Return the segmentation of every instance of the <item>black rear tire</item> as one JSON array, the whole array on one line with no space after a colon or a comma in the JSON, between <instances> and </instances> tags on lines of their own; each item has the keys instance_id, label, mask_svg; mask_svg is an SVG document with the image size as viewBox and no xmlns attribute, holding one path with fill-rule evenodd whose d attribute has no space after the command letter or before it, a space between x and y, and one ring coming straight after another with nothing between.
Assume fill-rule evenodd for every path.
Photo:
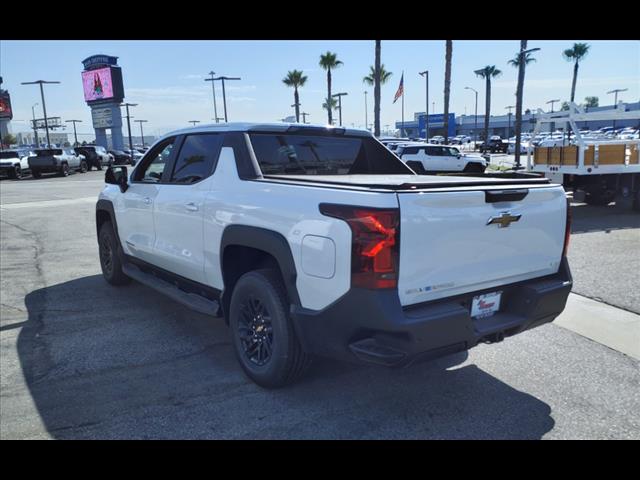
<instances>
[{"instance_id":1,"label":"black rear tire","mask_svg":"<svg viewBox=\"0 0 640 480\"><path fill-rule=\"evenodd\" d=\"M21 165L15 165L13 170L9 172L9 177L13 179L21 179L23 176L22 170L20 166Z\"/></svg>"},{"instance_id":2,"label":"black rear tire","mask_svg":"<svg viewBox=\"0 0 640 480\"><path fill-rule=\"evenodd\" d=\"M110 222L106 222L101 226L98 238L100 263L103 275L106 281L112 285L117 286L127 284L132 280L123 273L120 252L120 245L112 226Z\"/></svg>"},{"instance_id":3,"label":"black rear tire","mask_svg":"<svg viewBox=\"0 0 640 480\"><path fill-rule=\"evenodd\" d=\"M68 177L69 175L69 166L67 163L63 163L60 168L59 175L63 177Z\"/></svg>"},{"instance_id":4,"label":"black rear tire","mask_svg":"<svg viewBox=\"0 0 640 480\"><path fill-rule=\"evenodd\" d=\"M89 167L88 166L87 162L84 160L82 160L80 164L80 166L79 170L81 173L85 173L87 172Z\"/></svg>"},{"instance_id":5,"label":"black rear tire","mask_svg":"<svg viewBox=\"0 0 640 480\"><path fill-rule=\"evenodd\" d=\"M304 352L289 317L289 303L285 288L278 272L272 269L262 269L246 273L239 279L234 287L230 304L229 321L232 333L234 350L243 370L247 376L257 384L265 388L278 388L295 382L306 372L311 362L311 356Z\"/></svg>"}]
</instances>

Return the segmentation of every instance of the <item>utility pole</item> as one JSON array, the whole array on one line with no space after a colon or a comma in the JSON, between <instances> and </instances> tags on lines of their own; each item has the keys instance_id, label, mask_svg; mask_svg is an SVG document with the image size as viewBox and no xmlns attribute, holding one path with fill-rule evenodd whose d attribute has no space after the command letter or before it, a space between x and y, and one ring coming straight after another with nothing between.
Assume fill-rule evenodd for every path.
<instances>
[{"instance_id":1,"label":"utility pole","mask_svg":"<svg viewBox=\"0 0 640 480\"><path fill-rule=\"evenodd\" d=\"M77 133L76 128L76 123L82 123L82 120L67 120L64 122L69 123L69 122L73 123L74 135L75 141L74 145L77 145L78 143Z\"/></svg>"},{"instance_id":2,"label":"utility pole","mask_svg":"<svg viewBox=\"0 0 640 480\"><path fill-rule=\"evenodd\" d=\"M127 121L128 131L130 151L131 153L131 161L133 161L133 149L131 131L130 118L129 107L133 107L138 105L139 104L127 103L125 103L120 105L126 107L127 116L126 114Z\"/></svg>"},{"instance_id":3,"label":"utility pole","mask_svg":"<svg viewBox=\"0 0 640 480\"><path fill-rule=\"evenodd\" d=\"M428 112L429 94L429 73L427 69L423 72L419 72L419 76L420 75L425 77L426 92L425 105L425 138L428 142L429 136L429 116Z\"/></svg>"},{"instance_id":4,"label":"utility pole","mask_svg":"<svg viewBox=\"0 0 640 480\"><path fill-rule=\"evenodd\" d=\"M511 116L512 114L511 109L515 108L515 106L508 106L504 108L509 110L508 115L508 122L507 139L510 138L511 128Z\"/></svg>"},{"instance_id":5,"label":"utility pole","mask_svg":"<svg viewBox=\"0 0 640 480\"><path fill-rule=\"evenodd\" d=\"M339 123L341 127L342 125L342 114L341 97L344 96L348 95L348 93L343 92L341 93L333 94L332 97L338 97L338 101L339 119Z\"/></svg>"},{"instance_id":6,"label":"utility pole","mask_svg":"<svg viewBox=\"0 0 640 480\"><path fill-rule=\"evenodd\" d=\"M474 151L476 150L477 138L477 116L478 96L478 91L470 87L465 87L465 89L472 90L475 94L475 104L474 125Z\"/></svg>"},{"instance_id":7,"label":"utility pole","mask_svg":"<svg viewBox=\"0 0 640 480\"><path fill-rule=\"evenodd\" d=\"M212 87L213 100L214 112L214 120L218 123L217 107L216 103L215 88L215 77L214 79L215 72L211 71L210 70L209 75L211 75L211 78L204 79L204 81L211 81Z\"/></svg>"},{"instance_id":8,"label":"utility pole","mask_svg":"<svg viewBox=\"0 0 640 480\"><path fill-rule=\"evenodd\" d=\"M219 76L221 77L211 79L214 81L219 79L222 83L223 98L224 110L224 115L225 123L229 122L228 121L227 110L226 101L225 84L225 80L229 81L236 80L241 80L241 78L239 77L233 77Z\"/></svg>"},{"instance_id":9,"label":"utility pole","mask_svg":"<svg viewBox=\"0 0 640 480\"><path fill-rule=\"evenodd\" d=\"M44 93L43 84L59 84L62 82L56 81L52 81L39 80L31 82L23 82L20 84L24 85L35 84L39 84L40 88L44 117L47 142L47 148L49 148L51 143L50 142L48 123Z\"/></svg>"},{"instance_id":10,"label":"utility pole","mask_svg":"<svg viewBox=\"0 0 640 480\"><path fill-rule=\"evenodd\" d=\"M143 128L142 123L146 123L148 121L146 120L135 120L135 122L137 122L140 124L141 136L142 147L146 146L145 145L144 139Z\"/></svg>"},{"instance_id":11,"label":"utility pole","mask_svg":"<svg viewBox=\"0 0 640 480\"><path fill-rule=\"evenodd\" d=\"M627 88L623 89L617 89L607 92L607 94L612 94L613 92L615 96L614 103L614 109L617 108L617 104L618 94L620 92L624 92L628 90ZM616 121L614 118L613 123L613 129L615 130L616 125Z\"/></svg>"}]
</instances>

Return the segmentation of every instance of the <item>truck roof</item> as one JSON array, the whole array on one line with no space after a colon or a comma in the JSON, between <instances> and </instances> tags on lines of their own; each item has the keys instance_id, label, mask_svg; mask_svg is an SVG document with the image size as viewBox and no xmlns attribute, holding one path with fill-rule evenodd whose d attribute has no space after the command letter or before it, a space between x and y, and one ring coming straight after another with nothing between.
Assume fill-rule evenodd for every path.
<instances>
[{"instance_id":1,"label":"truck roof","mask_svg":"<svg viewBox=\"0 0 640 480\"><path fill-rule=\"evenodd\" d=\"M345 135L369 137L372 136L371 132L363 129L357 129L316 124L284 123L232 122L230 123L215 123L195 126L177 130L171 132L166 135L174 135L194 133L219 132L281 132L300 133L305 131L314 132L322 131L339 133Z\"/></svg>"}]
</instances>

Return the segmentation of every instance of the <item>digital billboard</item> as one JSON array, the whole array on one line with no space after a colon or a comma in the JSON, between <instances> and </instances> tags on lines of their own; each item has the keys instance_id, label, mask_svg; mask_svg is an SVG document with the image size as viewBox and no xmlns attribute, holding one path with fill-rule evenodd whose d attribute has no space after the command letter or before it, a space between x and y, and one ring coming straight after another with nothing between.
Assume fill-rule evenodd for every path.
<instances>
[{"instance_id":1,"label":"digital billboard","mask_svg":"<svg viewBox=\"0 0 640 480\"><path fill-rule=\"evenodd\" d=\"M13 116L12 115L11 102L9 93L5 90L0 92L0 119L7 119L11 120Z\"/></svg>"},{"instance_id":2,"label":"digital billboard","mask_svg":"<svg viewBox=\"0 0 640 480\"><path fill-rule=\"evenodd\" d=\"M109 67L82 72L82 77L85 101L90 102L100 100L110 99L114 97L114 92L111 68Z\"/></svg>"}]
</instances>

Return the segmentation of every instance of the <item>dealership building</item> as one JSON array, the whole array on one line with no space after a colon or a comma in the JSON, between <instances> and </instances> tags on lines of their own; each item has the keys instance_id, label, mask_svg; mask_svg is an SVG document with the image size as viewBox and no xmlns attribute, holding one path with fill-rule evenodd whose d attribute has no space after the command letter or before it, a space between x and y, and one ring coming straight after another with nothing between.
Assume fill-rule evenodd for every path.
<instances>
[{"instance_id":1,"label":"dealership building","mask_svg":"<svg viewBox=\"0 0 640 480\"><path fill-rule=\"evenodd\" d=\"M458 135L468 135L473 138L476 131L479 139L484 133L484 115L462 115L456 117L454 113L450 113L448 134L449 138ZM489 120L489 135L499 135L505 139L515 135L515 114L491 116ZM395 123L396 129L405 131L400 136L425 138L426 112L416 112L412 121L401 121ZM444 114L430 114L429 119L429 138L438 135L444 135ZM535 127L537 113L527 110L522 117L522 132L532 132ZM612 120L598 120L600 121L577 122L578 128L594 130L612 125ZM615 127L640 127L638 120L618 120ZM625 103L625 111L631 111L640 110L640 102ZM613 105L598 107L590 107L585 110L591 112L615 109Z\"/></svg>"}]
</instances>

